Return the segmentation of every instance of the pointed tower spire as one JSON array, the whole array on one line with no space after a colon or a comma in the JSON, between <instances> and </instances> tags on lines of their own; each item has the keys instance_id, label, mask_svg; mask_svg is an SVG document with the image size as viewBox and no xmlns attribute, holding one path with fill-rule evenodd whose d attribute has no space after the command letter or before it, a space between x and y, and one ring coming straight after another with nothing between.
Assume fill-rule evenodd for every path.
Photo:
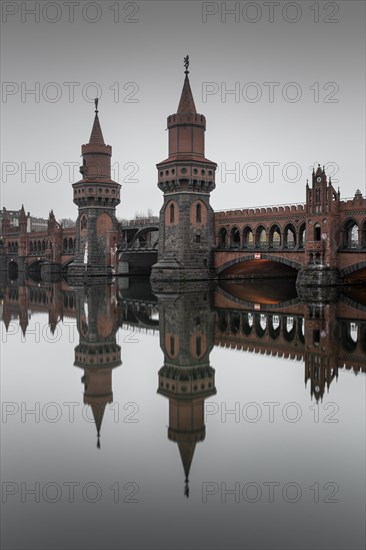
<instances>
[{"instance_id":1,"label":"pointed tower spire","mask_svg":"<svg viewBox=\"0 0 366 550\"><path fill-rule=\"evenodd\" d=\"M188 76L189 72L188 70L189 62L189 56L187 55L184 59L184 64L186 69L185 72L185 78L180 100L178 107L177 114L187 114L185 113L197 114L195 104L192 93Z\"/></svg>"},{"instance_id":2,"label":"pointed tower spire","mask_svg":"<svg viewBox=\"0 0 366 550\"><path fill-rule=\"evenodd\" d=\"M98 98L95 98L94 103L95 101L95 116L93 125L89 141L90 144L94 144L105 145L104 138L102 132L98 115L98 102L99 102Z\"/></svg>"}]
</instances>

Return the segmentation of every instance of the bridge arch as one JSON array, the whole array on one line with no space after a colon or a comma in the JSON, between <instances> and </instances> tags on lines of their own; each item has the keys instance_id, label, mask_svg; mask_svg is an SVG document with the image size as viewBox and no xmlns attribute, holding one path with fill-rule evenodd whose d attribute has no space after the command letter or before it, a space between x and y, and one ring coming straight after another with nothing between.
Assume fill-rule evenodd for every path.
<instances>
[{"instance_id":1,"label":"bridge arch","mask_svg":"<svg viewBox=\"0 0 366 550\"><path fill-rule=\"evenodd\" d=\"M240 232L239 228L235 225L231 228L230 233L230 248L240 248L241 240L240 236Z\"/></svg>"},{"instance_id":2,"label":"bridge arch","mask_svg":"<svg viewBox=\"0 0 366 550\"><path fill-rule=\"evenodd\" d=\"M151 233L158 232L159 230L159 226L155 225L150 225L152 226L147 226L142 228L136 232L136 233L131 240L129 244L129 248L133 247L133 246L137 241L141 242L141 238L146 236L146 234Z\"/></svg>"},{"instance_id":3,"label":"bridge arch","mask_svg":"<svg viewBox=\"0 0 366 550\"><path fill-rule=\"evenodd\" d=\"M274 224L270 227L269 234L269 246L272 248L279 248L281 245L282 239L281 232L280 228L278 224Z\"/></svg>"},{"instance_id":4,"label":"bridge arch","mask_svg":"<svg viewBox=\"0 0 366 550\"><path fill-rule=\"evenodd\" d=\"M255 244L260 247L265 245L267 241L267 231L264 225L260 224L256 229L255 234Z\"/></svg>"},{"instance_id":5,"label":"bridge arch","mask_svg":"<svg viewBox=\"0 0 366 550\"><path fill-rule=\"evenodd\" d=\"M358 248L359 244L359 228L358 224L354 218L348 218L343 224L341 229L342 237L342 241L343 247L348 249L353 248Z\"/></svg>"},{"instance_id":6,"label":"bridge arch","mask_svg":"<svg viewBox=\"0 0 366 550\"><path fill-rule=\"evenodd\" d=\"M217 275L222 274L228 269L238 264L253 260L258 261L255 257L255 254L247 254L233 259L223 264L216 269ZM261 253L261 259L271 261L282 264L286 265L298 271L302 268L301 264L292 260L271 254Z\"/></svg>"},{"instance_id":7,"label":"bridge arch","mask_svg":"<svg viewBox=\"0 0 366 550\"><path fill-rule=\"evenodd\" d=\"M284 229L283 240L284 246L287 248L292 248L296 247L297 241L297 232L295 226L291 223L287 223Z\"/></svg>"},{"instance_id":8,"label":"bridge arch","mask_svg":"<svg viewBox=\"0 0 366 550\"><path fill-rule=\"evenodd\" d=\"M340 271L340 275L341 279L342 279L355 272L366 269L366 261L362 261L351 265L344 268Z\"/></svg>"},{"instance_id":9,"label":"bridge arch","mask_svg":"<svg viewBox=\"0 0 366 550\"><path fill-rule=\"evenodd\" d=\"M243 247L253 247L254 245L254 234L253 230L251 226L248 225L244 227L243 232Z\"/></svg>"}]
</instances>

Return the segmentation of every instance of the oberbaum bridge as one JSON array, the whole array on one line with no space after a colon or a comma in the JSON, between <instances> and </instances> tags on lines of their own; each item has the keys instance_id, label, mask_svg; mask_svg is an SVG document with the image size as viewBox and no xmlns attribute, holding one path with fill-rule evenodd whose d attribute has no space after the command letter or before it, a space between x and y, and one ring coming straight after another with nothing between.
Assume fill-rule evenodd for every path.
<instances>
[{"instance_id":1,"label":"oberbaum bridge","mask_svg":"<svg viewBox=\"0 0 366 550\"><path fill-rule=\"evenodd\" d=\"M304 204L238 209L214 212L210 204L210 194L215 188L215 175L217 164L205 157L205 116L197 113L190 85L187 56L185 60L185 78L177 112L168 116L169 146L168 157L157 165L159 189L163 192L164 200L158 223L131 221L128 225L118 222L115 209L120 202L120 184L111 179L112 146L105 144L98 115L98 100L95 101L95 115L89 142L82 146L81 179L73 184L73 200L79 209L75 228L64 228L50 211L47 231L27 232L27 218L23 205L20 211L18 227L11 226L8 211L3 208L2 239L0 245L0 268L14 278L21 271L25 276L36 275L44 280L65 275L70 280L82 282L96 276L151 274L151 281L156 284L230 278L256 278L297 275L297 287L327 287L366 281L366 200L358 189L352 199L342 200L321 166L313 171L310 184L306 183Z\"/></svg>"}]
</instances>

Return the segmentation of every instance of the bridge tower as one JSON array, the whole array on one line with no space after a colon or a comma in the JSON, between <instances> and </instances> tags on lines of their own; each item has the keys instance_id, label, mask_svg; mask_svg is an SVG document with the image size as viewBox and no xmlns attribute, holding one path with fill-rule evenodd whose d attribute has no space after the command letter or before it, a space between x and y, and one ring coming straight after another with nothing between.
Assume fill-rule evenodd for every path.
<instances>
[{"instance_id":1,"label":"bridge tower","mask_svg":"<svg viewBox=\"0 0 366 550\"><path fill-rule=\"evenodd\" d=\"M210 204L210 193L215 187L215 172L217 165L205 157L205 140L206 120L204 116L197 113L188 75L189 57L185 57L185 77L181 96L176 114L168 116L167 123L169 135L169 157L158 164L158 187L164 192L164 201L160 214L158 263L153 266L151 280L165 280L170 281L209 279L213 272L214 226L214 214Z\"/></svg>"},{"instance_id":2,"label":"bridge tower","mask_svg":"<svg viewBox=\"0 0 366 550\"><path fill-rule=\"evenodd\" d=\"M203 293L168 294L158 295L159 305L160 345L164 355L164 364L159 373L159 384L158 393L169 399L169 418L168 439L177 443L185 476L185 495L189 497L189 474L197 442L205 440L204 405L205 399L216 394L215 381L215 372L209 362L209 356L213 347L214 325L214 315L209 302L209 293Z\"/></svg>"},{"instance_id":3,"label":"bridge tower","mask_svg":"<svg viewBox=\"0 0 366 550\"><path fill-rule=\"evenodd\" d=\"M116 206L120 203L120 185L111 179L111 165L112 147L105 144L98 116L98 100L95 99L95 116L91 133L89 143L82 145L83 164L80 168L82 179L73 184L74 202L78 207L78 216L76 224L76 240L75 261L69 266L68 275L77 276L86 274L99 275L105 275L112 274L115 266L115 254L118 238L118 223L115 213Z\"/></svg>"},{"instance_id":4,"label":"bridge tower","mask_svg":"<svg viewBox=\"0 0 366 550\"><path fill-rule=\"evenodd\" d=\"M331 178L327 178L324 168L318 164L317 171L313 170L311 188L307 182L306 189L306 226L305 255L306 259L305 266L298 274L297 286L327 286L337 284L339 280L339 272L337 268L337 252L339 245L339 215L340 193L335 190L331 182Z\"/></svg>"}]
</instances>

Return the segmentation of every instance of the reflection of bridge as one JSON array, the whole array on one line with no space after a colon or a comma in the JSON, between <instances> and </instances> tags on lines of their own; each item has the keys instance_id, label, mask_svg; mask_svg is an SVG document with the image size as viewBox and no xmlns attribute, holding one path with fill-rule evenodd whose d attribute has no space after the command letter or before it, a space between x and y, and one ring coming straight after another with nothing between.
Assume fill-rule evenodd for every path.
<instances>
[{"instance_id":1,"label":"reflection of bridge","mask_svg":"<svg viewBox=\"0 0 366 550\"><path fill-rule=\"evenodd\" d=\"M319 402L325 391L338 376L339 369L344 368L357 373L366 371L366 306L356 302L353 297L344 297L338 302L321 302L301 303L289 289L287 298L279 287L280 302L273 292L262 292L253 285L246 288L227 282L224 288L216 288L215 292L199 292L153 295L147 281L138 278L126 285L127 279L119 279L116 284L88 286L73 288L65 282L43 284L27 281L21 286L17 281L0 287L0 291L5 329L11 334L16 333L11 323L19 324L25 336L31 313L48 313L48 323L53 334L57 324L70 317L75 319L80 341L75 348L75 366L83 369L84 403L91 407L97 431L97 445L99 449L102 423L107 404L113 402L112 371L121 365L121 348L117 342L117 332L120 327L129 329L151 331L159 329L161 349L164 355L164 363L159 372L158 393L169 400L169 418L168 439L177 444L185 474L185 495L189 496L189 475L196 445L205 439L204 401L216 393L214 369L210 365L210 353L215 345L256 353L301 360L305 363L305 382L310 384L310 393Z\"/></svg>"},{"instance_id":2,"label":"reflection of bridge","mask_svg":"<svg viewBox=\"0 0 366 550\"><path fill-rule=\"evenodd\" d=\"M214 320L211 328L206 328L214 334L214 345L263 354L300 360L305 360L309 350L321 357L333 355L336 368L345 368L355 372L366 371L366 307L346 297L342 297L338 302L325 304L305 304L294 298L277 304L272 300L268 303L251 302L230 293L230 284L224 288L218 287L214 294ZM3 296L3 320L7 328L12 319L19 319L20 325L25 335L31 313L47 312L50 326L54 332L56 324L66 318L77 318L75 290L65 282L42 284L42 286L28 280L24 286L14 284L5 288ZM118 314L118 326L138 330L154 331L159 329L159 313L158 300L152 293L149 286L142 280L132 280L132 286L117 290Z\"/></svg>"}]
</instances>

